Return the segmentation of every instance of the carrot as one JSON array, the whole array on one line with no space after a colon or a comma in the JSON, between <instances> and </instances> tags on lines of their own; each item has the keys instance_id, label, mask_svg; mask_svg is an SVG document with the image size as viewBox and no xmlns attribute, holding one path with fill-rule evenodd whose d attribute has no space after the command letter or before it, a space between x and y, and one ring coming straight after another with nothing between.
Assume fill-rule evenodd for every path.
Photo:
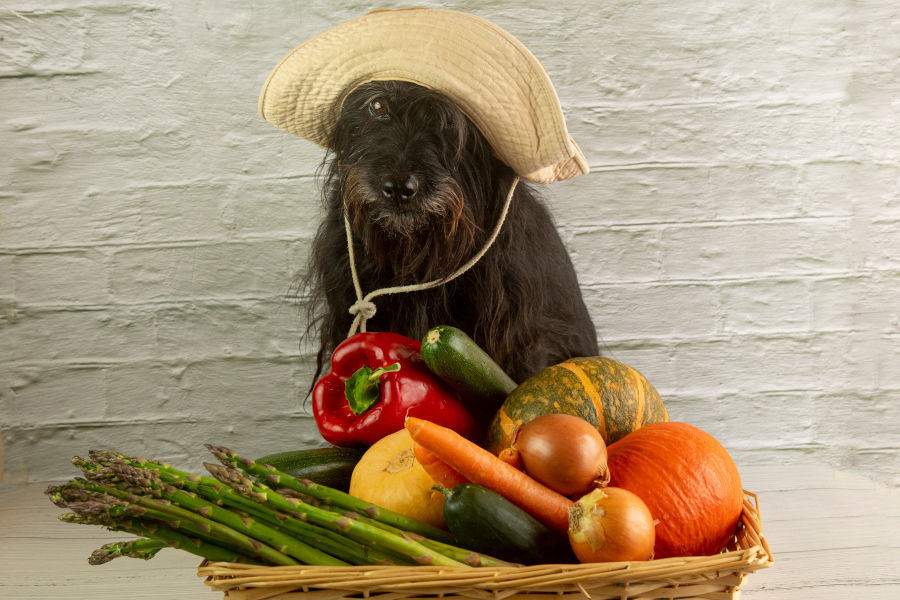
<instances>
[{"instance_id":1,"label":"carrot","mask_svg":"<svg viewBox=\"0 0 900 600\"><path fill-rule=\"evenodd\" d=\"M414 454L417 460L436 483L447 488L451 488L459 484L468 482L468 480L439 458L429 450L418 444L414 444Z\"/></svg>"},{"instance_id":2,"label":"carrot","mask_svg":"<svg viewBox=\"0 0 900 600\"><path fill-rule=\"evenodd\" d=\"M419 418L407 417L404 425L415 442L430 451L472 483L489 488L503 496L548 526L565 534L568 529L568 510L574 504L572 500L548 488L486 450L450 429Z\"/></svg>"}]
</instances>

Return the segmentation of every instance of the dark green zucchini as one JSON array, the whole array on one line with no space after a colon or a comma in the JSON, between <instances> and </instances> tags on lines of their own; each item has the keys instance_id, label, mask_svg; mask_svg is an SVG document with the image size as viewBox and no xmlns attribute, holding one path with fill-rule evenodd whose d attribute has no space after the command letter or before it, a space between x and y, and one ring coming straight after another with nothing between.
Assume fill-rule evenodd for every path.
<instances>
[{"instance_id":1,"label":"dark green zucchini","mask_svg":"<svg viewBox=\"0 0 900 600\"><path fill-rule=\"evenodd\" d=\"M288 451L271 454L256 459L257 462L268 464L285 473L301 479L308 479L316 483L347 492L349 488L350 479L353 469L364 453L364 449L358 448L326 447L313 449Z\"/></svg>"},{"instance_id":2,"label":"dark green zucchini","mask_svg":"<svg viewBox=\"0 0 900 600\"><path fill-rule=\"evenodd\" d=\"M464 482L451 488L434 486L445 495L443 512L446 525L462 547L508 561L524 564L555 563L566 563L577 562L566 536L548 528L528 513L497 493L482 486Z\"/></svg>"},{"instance_id":3,"label":"dark green zucchini","mask_svg":"<svg viewBox=\"0 0 900 600\"><path fill-rule=\"evenodd\" d=\"M453 326L441 325L430 329L422 339L421 353L425 363L432 372L466 397L473 397L489 411L497 409L506 397L517 385L501 367L473 340L463 331Z\"/></svg>"}]
</instances>

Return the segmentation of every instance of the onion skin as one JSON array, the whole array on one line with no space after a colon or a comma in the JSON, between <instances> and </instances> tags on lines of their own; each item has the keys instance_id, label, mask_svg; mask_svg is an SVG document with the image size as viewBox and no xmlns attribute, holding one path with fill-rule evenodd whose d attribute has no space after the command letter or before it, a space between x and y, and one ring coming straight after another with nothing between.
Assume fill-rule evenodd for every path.
<instances>
[{"instance_id":1,"label":"onion skin","mask_svg":"<svg viewBox=\"0 0 900 600\"><path fill-rule=\"evenodd\" d=\"M622 488L608 487L594 490L577 501L569 511L570 524L568 534L572 549L580 562L642 561L652 559L655 540L655 524L649 509L638 496Z\"/></svg>"},{"instance_id":2,"label":"onion skin","mask_svg":"<svg viewBox=\"0 0 900 600\"><path fill-rule=\"evenodd\" d=\"M593 425L580 417L567 414L546 414L522 425L516 433L513 445L519 456L525 471L533 478L555 491L568 496L580 495L593 488L605 486L609 482L610 474L607 465L607 452L606 445L601 435Z\"/></svg>"}]
</instances>

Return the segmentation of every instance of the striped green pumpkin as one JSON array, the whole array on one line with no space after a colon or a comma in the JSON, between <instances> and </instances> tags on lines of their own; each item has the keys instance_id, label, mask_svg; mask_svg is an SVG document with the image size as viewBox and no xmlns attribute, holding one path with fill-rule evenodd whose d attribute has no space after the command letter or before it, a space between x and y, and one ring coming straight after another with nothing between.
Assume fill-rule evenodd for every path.
<instances>
[{"instance_id":1,"label":"striped green pumpkin","mask_svg":"<svg viewBox=\"0 0 900 600\"><path fill-rule=\"evenodd\" d=\"M618 361L604 357L581 357L571 359L545 369L525 381L512 391L494 417L488 431L487 448L496 454L510 446L516 428L544 414L563 413L579 416L596 426L608 446L631 432L645 425L669 420L668 412L657 391L643 375L633 368Z\"/></svg>"}]
</instances>

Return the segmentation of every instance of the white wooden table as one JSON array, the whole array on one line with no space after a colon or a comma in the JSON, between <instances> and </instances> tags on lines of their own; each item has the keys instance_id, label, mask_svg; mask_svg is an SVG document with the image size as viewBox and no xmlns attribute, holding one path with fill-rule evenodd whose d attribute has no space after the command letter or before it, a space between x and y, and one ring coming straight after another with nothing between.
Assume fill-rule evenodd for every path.
<instances>
[{"instance_id":1,"label":"white wooden table","mask_svg":"<svg viewBox=\"0 0 900 600\"><path fill-rule=\"evenodd\" d=\"M787 600L835 600L839 599L900 600L900 490L879 486L863 478L815 464L804 465L741 468L744 487L758 494L765 533L775 557L775 566L750 575L741 595L744 599ZM107 541L128 538L96 527L65 524L55 518L64 511L53 506L43 494L48 484L13 485L0 483L0 599L164 599L195 600L221 597L209 590L195 573L200 559L176 550L165 550L150 561L120 558L99 567L86 564L91 551Z\"/></svg>"}]
</instances>

